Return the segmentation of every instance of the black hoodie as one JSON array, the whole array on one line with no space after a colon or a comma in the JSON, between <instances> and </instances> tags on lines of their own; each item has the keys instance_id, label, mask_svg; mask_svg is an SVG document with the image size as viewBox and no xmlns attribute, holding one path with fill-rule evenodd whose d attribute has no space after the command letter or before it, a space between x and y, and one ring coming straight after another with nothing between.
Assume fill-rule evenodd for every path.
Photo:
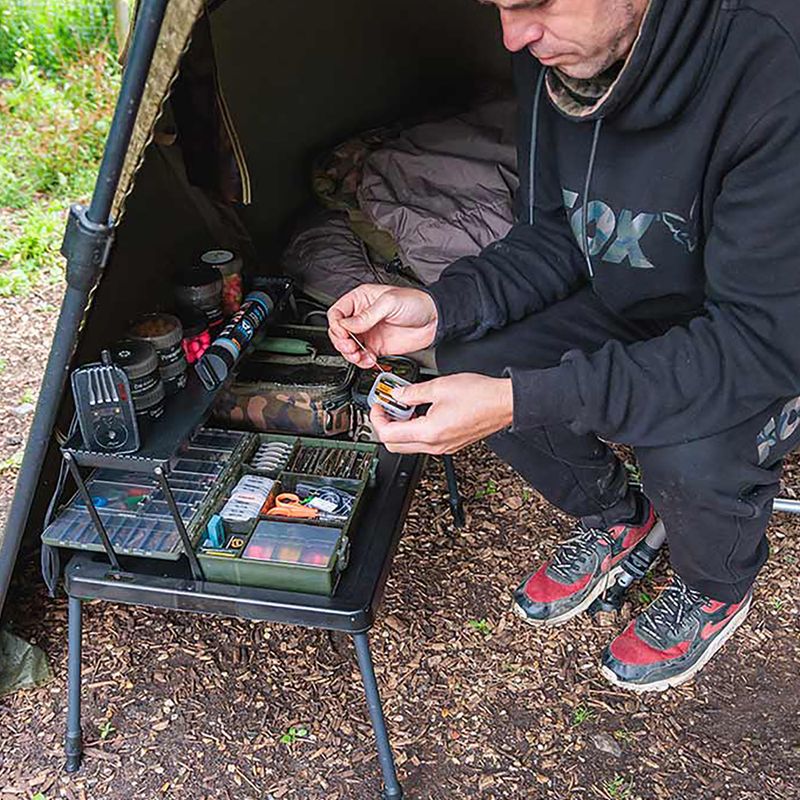
<instances>
[{"instance_id":1,"label":"black hoodie","mask_svg":"<svg viewBox=\"0 0 800 800\"><path fill-rule=\"evenodd\" d=\"M439 313L438 340L459 336L475 339L559 301L590 281L594 291L610 309L629 318L679 321L661 337L628 345L611 340L597 352L569 351L558 365L542 370L512 370L515 431L563 421L578 433L588 432L633 445L658 446L709 436L749 419L777 399L800 393L800 0L651 0L634 48L612 88L596 108L571 107L558 82L526 51L513 56L521 117L519 220L507 236L477 256L456 261L430 289Z\"/></svg>"}]
</instances>

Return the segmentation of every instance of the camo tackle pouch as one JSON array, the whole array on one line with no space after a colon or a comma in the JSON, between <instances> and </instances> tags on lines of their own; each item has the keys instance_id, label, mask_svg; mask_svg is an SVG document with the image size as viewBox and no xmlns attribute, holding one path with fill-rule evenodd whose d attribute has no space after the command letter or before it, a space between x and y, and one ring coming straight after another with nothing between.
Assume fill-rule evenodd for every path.
<instances>
[{"instance_id":1,"label":"camo tackle pouch","mask_svg":"<svg viewBox=\"0 0 800 800\"><path fill-rule=\"evenodd\" d=\"M296 327L282 331L280 337L271 337L257 344L256 349L242 363L231 385L221 391L214 407L213 418L222 426L262 432L280 432L319 437L336 436L350 432L353 422L352 387L356 368L332 351L324 329Z\"/></svg>"}]
</instances>

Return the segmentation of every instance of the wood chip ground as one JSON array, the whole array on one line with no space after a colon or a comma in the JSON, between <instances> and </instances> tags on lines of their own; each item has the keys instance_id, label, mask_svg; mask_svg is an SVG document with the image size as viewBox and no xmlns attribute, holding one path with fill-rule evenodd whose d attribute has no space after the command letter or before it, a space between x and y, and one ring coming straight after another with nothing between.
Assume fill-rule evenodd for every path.
<instances>
[{"instance_id":1,"label":"wood chip ground","mask_svg":"<svg viewBox=\"0 0 800 800\"><path fill-rule=\"evenodd\" d=\"M595 626L585 617L553 631L526 627L509 613L512 587L568 533L569 524L481 445L456 458L469 518L465 529L452 528L441 465L432 463L416 496L388 586L381 616L370 637L400 775L409 800L583 798L659 800L755 800L800 798L800 664L798 582L800 571L800 521L778 513L770 526L772 557L758 582L755 604L745 626L693 683L657 696L635 696L611 687L598 674L598 653L625 621L608 618ZM83 733L87 751L82 771L70 777L63 773L66 653L66 601L45 597L33 556L28 556L9 597L7 617L14 631L46 649L57 676L51 684L0 700L0 800L102 800L185 798L189 800L377 800L380 790L379 769L352 647L348 639L318 631L93 603L86 609ZM0 322L4 331L0 463L18 453L31 418L17 408L37 389L54 322L59 289L44 288L20 308L17 301L0 299ZM624 612L628 616L667 579L668 568L662 564ZM0 516L4 517L14 480L9 466L0 476ZM800 494L800 461L793 456L786 471L787 493ZM290 728L308 733L286 742Z\"/></svg>"}]
</instances>

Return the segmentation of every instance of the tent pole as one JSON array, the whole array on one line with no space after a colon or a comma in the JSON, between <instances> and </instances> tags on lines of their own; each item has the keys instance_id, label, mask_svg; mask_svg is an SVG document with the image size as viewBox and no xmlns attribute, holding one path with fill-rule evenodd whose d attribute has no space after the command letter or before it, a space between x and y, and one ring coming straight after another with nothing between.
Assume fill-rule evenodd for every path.
<instances>
[{"instance_id":1,"label":"tent pole","mask_svg":"<svg viewBox=\"0 0 800 800\"><path fill-rule=\"evenodd\" d=\"M168 0L142 0L136 22L128 61L123 74L120 92L89 209L75 205L71 208L62 252L67 258L66 277L67 285L39 395L36 411L27 443L0 551L0 611L3 605L55 425L70 366L77 344L79 329L85 314L90 293L97 284L108 257L113 229L110 213L134 127Z\"/></svg>"}]
</instances>

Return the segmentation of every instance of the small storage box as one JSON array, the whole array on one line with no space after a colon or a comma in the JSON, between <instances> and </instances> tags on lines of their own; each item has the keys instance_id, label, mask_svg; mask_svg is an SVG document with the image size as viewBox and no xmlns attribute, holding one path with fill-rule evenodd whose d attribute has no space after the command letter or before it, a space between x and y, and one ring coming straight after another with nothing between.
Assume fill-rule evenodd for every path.
<instances>
[{"instance_id":1,"label":"small storage box","mask_svg":"<svg viewBox=\"0 0 800 800\"><path fill-rule=\"evenodd\" d=\"M198 555L208 580L229 583L328 595L333 593L341 573L346 567L349 554L349 541L340 528L286 521L260 520L240 548L225 556L219 551L201 548Z\"/></svg>"},{"instance_id":2,"label":"small storage box","mask_svg":"<svg viewBox=\"0 0 800 800\"><path fill-rule=\"evenodd\" d=\"M209 537L202 534L196 551L205 575L210 581L327 595L333 594L339 579L348 562L351 532L366 490L374 482L377 463L377 446L373 444L303 438L275 435L259 435L242 465L240 475L261 474L276 480L271 496L258 518L246 532L226 529L223 547L212 546ZM299 486L313 493L329 488L343 492L352 498L352 503L344 516L332 509L318 519L306 519L280 515L274 501L282 494L306 494ZM281 466L260 470L251 465L258 462L257 454L272 446L284 455ZM221 509L228 497L221 497L217 510Z\"/></svg>"},{"instance_id":3,"label":"small storage box","mask_svg":"<svg viewBox=\"0 0 800 800\"><path fill-rule=\"evenodd\" d=\"M84 483L117 555L178 560L183 551L180 535L162 489L152 474L100 467ZM192 541L202 535L208 518L245 454L251 452L253 436L246 434L201 428L180 450L173 461L168 480L178 511ZM80 493L76 493L42 534L42 541L50 546L104 552L104 545Z\"/></svg>"}]
</instances>

